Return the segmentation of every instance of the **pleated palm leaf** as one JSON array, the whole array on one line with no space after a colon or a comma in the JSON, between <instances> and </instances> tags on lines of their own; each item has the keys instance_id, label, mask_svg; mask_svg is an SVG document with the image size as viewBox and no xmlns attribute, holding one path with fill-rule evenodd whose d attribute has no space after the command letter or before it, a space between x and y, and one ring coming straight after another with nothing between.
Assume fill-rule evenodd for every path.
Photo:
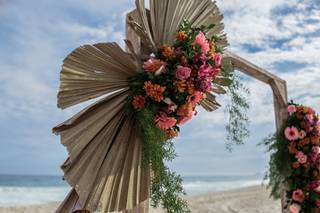
<instances>
[{"instance_id":1,"label":"pleated palm leaf","mask_svg":"<svg viewBox=\"0 0 320 213\"><path fill-rule=\"evenodd\" d=\"M106 212L123 211L137 207L150 197L150 167L142 162L142 145L139 139L139 130L132 114L128 113L126 109L127 98L130 93L128 78L141 71L142 55L133 49L131 43L127 41L131 54L125 52L115 43L104 43L82 46L73 51L64 61L61 73L61 82L58 97L58 107L63 109L99 97L101 99L89 106L68 120L53 129L54 133L61 135L61 142L68 149L69 157L62 166L64 173L64 178L73 188L68 196L55 213L70 213L79 210ZM215 3L210 0L150 0L150 11L145 9L144 0L137 0L136 2L139 19L131 19L129 24L137 33L148 49L144 54L154 53L161 44L173 44L175 34L183 20L187 19L195 26L215 24L214 28L208 32L208 36L217 35L221 38L218 45L222 49L226 47L227 43L226 37L223 31L222 17ZM219 105L215 100L214 94L209 93L206 100L202 101L202 106L209 111L215 110Z\"/></svg>"}]
</instances>

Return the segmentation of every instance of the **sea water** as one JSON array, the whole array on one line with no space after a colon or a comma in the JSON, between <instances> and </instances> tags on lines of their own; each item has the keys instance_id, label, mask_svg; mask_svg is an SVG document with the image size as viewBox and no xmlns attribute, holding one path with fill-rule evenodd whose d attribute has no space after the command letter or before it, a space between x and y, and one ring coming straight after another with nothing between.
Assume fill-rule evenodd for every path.
<instances>
[{"instance_id":1,"label":"sea water","mask_svg":"<svg viewBox=\"0 0 320 213\"><path fill-rule=\"evenodd\" d=\"M71 188L63 181L61 177L55 176L8 175L0 175L0 206L7 206L28 205L39 204L62 201ZM183 177L184 181L183 185L188 195L194 195L212 192L224 191L233 189L262 184L262 177L258 175L251 175L249 176L187 176Z\"/></svg>"}]
</instances>

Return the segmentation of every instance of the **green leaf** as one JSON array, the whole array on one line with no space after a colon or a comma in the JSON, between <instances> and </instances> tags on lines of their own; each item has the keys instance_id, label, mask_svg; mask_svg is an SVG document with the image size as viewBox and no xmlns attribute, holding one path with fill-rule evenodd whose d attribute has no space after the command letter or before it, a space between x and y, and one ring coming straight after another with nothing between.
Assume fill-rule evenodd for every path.
<instances>
[{"instance_id":1,"label":"green leaf","mask_svg":"<svg viewBox=\"0 0 320 213\"><path fill-rule=\"evenodd\" d=\"M214 82L216 84L223 86L230 86L232 83L232 79L220 77L219 77L215 79Z\"/></svg>"}]
</instances>

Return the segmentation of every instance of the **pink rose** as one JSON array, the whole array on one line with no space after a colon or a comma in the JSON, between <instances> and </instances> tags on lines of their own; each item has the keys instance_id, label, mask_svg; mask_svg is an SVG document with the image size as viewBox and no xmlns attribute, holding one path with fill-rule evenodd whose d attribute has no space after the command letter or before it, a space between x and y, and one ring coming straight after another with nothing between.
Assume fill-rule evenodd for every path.
<instances>
[{"instance_id":1,"label":"pink rose","mask_svg":"<svg viewBox=\"0 0 320 213\"><path fill-rule=\"evenodd\" d=\"M294 113L295 111L296 113L296 106L294 105L290 105L287 107L287 111L288 111L290 115Z\"/></svg>"},{"instance_id":2,"label":"pink rose","mask_svg":"<svg viewBox=\"0 0 320 213\"><path fill-rule=\"evenodd\" d=\"M215 62L215 66L217 67L221 67L222 57L223 56L219 53L215 54L214 60Z\"/></svg>"},{"instance_id":3,"label":"pink rose","mask_svg":"<svg viewBox=\"0 0 320 213\"><path fill-rule=\"evenodd\" d=\"M296 157L297 161L302 164L305 164L307 161L307 157L304 153L300 151L300 152L297 153L295 157Z\"/></svg>"},{"instance_id":4,"label":"pink rose","mask_svg":"<svg viewBox=\"0 0 320 213\"><path fill-rule=\"evenodd\" d=\"M188 103L189 102L193 104L191 105L194 107L196 107L196 105L200 103L203 98L203 93L198 91L197 91L192 95L187 98Z\"/></svg>"},{"instance_id":5,"label":"pink rose","mask_svg":"<svg viewBox=\"0 0 320 213\"><path fill-rule=\"evenodd\" d=\"M294 191L292 197L293 200L299 202L303 202L303 201L305 197L303 191L300 189L298 189Z\"/></svg>"},{"instance_id":6,"label":"pink rose","mask_svg":"<svg viewBox=\"0 0 320 213\"><path fill-rule=\"evenodd\" d=\"M191 112L190 112L188 116L184 117L179 121L179 125L183 125L192 119L195 114L195 111Z\"/></svg>"},{"instance_id":7,"label":"pink rose","mask_svg":"<svg viewBox=\"0 0 320 213\"><path fill-rule=\"evenodd\" d=\"M201 46L202 52L202 53L207 54L207 53L210 49L210 45L206 38L204 33L202 32L200 32L196 37L195 43Z\"/></svg>"},{"instance_id":8,"label":"pink rose","mask_svg":"<svg viewBox=\"0 0 320 213\"><path fill-rule=\"evenodd\" d=\"M318 186L312 189L316 192L319 193L320 193L320 186L318 182Z\"/></svg>"},{"instance_id":9,"label":"pink rose","mask_svg":"<svg viewBox=\"0 0 320 213\"><path fill-rule=\"evenodd\" d=\"M299 132L299 139L304 139L306 136L306 132L302 130Z\"/></svg>"},{"instance_id":10,"label":"pink rose","mask_svg":"<svg viewBox=\"0 0 320 213\"><path fill-rule=\"evenodd\" d=\"M313 181L308 184L310 188L311 189L316 191L316 190L319 186L319 182L317 181Z\"/></svg>"},{"instance_id":11,"label":"pink rose","mask_svg":"<svg viewBox=\"0 0 320 213\"><path fill-rule=\"evenodd\" d=\"M301 206L297 204L293 204L289 206L289 209L291 213L299 213L301 210Z\"/></svg>"},{"instance_id":12,"label":"pink rose","mask_svg":"<svg viewBox=\"0 0 320 213\"><path fill-rule=\"evenodd\" d=\"M299 132L297 128L292 126L293 127L287 127L285 130L285 136L289 141L293 141L298 139L299 137Z\"/></svg>"},{"instance_id":13,"label":"pink rose","mask_svg":"<svg viewBox=\"0 0 320 213\"><path fill-rule=\"evenodd\" d=\"M157 127L163 130L166 130L171 128L175 126L177 122L177 120L176 119L172 117L168 117L166 113L162 112L159 112L159 113L155 118L154 120Z\"/></svg>"},{"instance_id":14,"label":"pink rose","mask_svg":"<svg viewBox=\"0 0 320 213\"><path fill-rule=\"evenodd\" d=\"M312 148L312 152L318 155L320 154L320 147L318 146L313 146Z\"/></svg>"},{"instance_id":15,"label":"pink rose","mask_svg":"<svg viewBox=\"0 0 320 213\"><path fill-rule=\"evenodd\" d=\"M191 69L189 67L179 66L178 65L176 72L176 78L180 80L185 80L189 78L191 74Z\"/></svg>"}]
</instances>

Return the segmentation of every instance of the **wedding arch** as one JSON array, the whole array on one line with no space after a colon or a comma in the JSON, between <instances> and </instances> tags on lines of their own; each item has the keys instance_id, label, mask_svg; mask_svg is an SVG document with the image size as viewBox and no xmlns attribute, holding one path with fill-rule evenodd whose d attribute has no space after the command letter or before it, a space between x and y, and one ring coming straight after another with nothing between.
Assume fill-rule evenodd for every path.
<instances>
[{"instance_id":1,"label":"wedding arch","mask_svg":"<svg viewBox=\"0 0 320 213\"><path fill-rule=\"evenodd\" d=\"M300 167L302 175L313 172L307 184L295 185L288 190L286 184L287 175L279 168L272 170L271 182L278 183L272 185L281 196L282 212L287 212L289 203L292 212L299 212L302 208L314 210L320 206L320 119L311 108L300 106L293 103L288 104L286 81L227 50L228 42L224 32L223 17L214 1L210 0L150 0L150 9L145 8L145 0L136 0L136 9L126 14L126 52L116 43L102 43L80 46L64 59L60 76L60 86L58 96L58 107L64 109L96 98L96 101L63 123L53 128L53 132L61 136L61 143L67 148L69 156L61 167L64 172L64 179L72 186L72 190L55 213L103 212L149 213L149 200L154 207L161 205L170 213L180 213L191 212L186 202L180 195L184 193L181 177L170 171L165 162L174 159L175 155L172 139L177 137L181 126L196 116L196 108L201 106L208 111L214 111L221 106L216 100L216 94L228 94L234 83L238 83L234 76L234 70L239 71L270 86L273 93L276 130L279 134L276 145L280 144L271 155L271 162L277 164L282 163L295 169L292 174ZM309 207L304 205L305 197L312 193L311 202L306 198ZM235 131L242 132L244 125L235 125ZM306 159L313 154L313 162L309 163ZM281 130L287 126L285 133ZM307 186L311 189L303 191ZM286 158L282 160L283 152Z\"/></svg>"},{"instance_id":2,"label":"wedding arch","mask_svg":"<svg viewBox=\"0 0 320 213\"><path fill-rule=\"evenodd\" d=\"M276 127L277 132L281 130L287 117L287 105L288 101L287 88L286 81L262 68L230 51L224 51L224 58L228 58L231 62L235 70L237 70L270 86L272 90L273 94L274 108ZM134 20L139 24L138 12L136 9L126 14L126 39L130 41L133 45L134 50L138 53L143 54L144 45L140 38L132 28L128 22ZM142 203L139 210L131 210L132 213L139 212L143 213L148 211L149 205L148 201L144 203ZM287 211L285 208L286 203L286 199L284 193L283 193L281 201L282 213L286 213Z\"/></svg>"}]
</instances>

